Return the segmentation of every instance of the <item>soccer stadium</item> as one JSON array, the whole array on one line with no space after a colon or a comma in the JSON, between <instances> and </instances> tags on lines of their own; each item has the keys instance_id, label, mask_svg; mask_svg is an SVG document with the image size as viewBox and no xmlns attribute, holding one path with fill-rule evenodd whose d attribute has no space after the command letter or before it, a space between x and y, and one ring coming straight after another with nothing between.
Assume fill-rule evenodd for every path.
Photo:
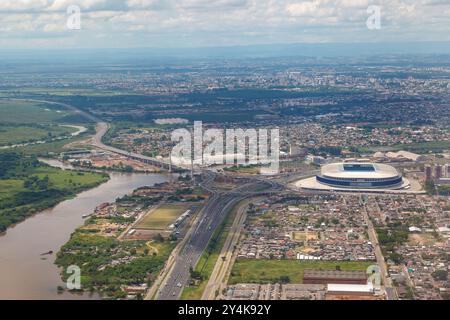
<instances>
[{"instance_id":1,"label":"soccer stadium","mask_svg":"<svg viewBox=\"0 0 450 320\"><path fill-rule=\"evenodd\" d=\"M320 173L314 177L302 180L297 183L297 186L303 189L317 190L358 191L397 190L409 188L409 181L401 176L397 170L393 167L385 164L371 163L335 163L322 166Z\"/></svg>"}]
</instances>

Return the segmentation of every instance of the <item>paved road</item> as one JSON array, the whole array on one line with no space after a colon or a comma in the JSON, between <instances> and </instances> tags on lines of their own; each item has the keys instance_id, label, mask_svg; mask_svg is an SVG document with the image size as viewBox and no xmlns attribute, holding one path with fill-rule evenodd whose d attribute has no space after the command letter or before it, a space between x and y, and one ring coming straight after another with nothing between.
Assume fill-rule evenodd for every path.
<instances>
[{"instance_id":1,"label":"paved road","mask_svg":"<svg viewBox=\"0 0 450 320\"><path fill-rule=\"evenodd\" d=\"M161 159L157 159L136 153L130 152L116 148L111 146L105 145L102 141L103 136L105 135L109 128L108 124L104 122L97 122L96 133L92 139L92 145L100 149L104 150L121 155L126 156L132 159L156 166L161 167L167 170L186 170L182 168L174 165L172 165L166 161Z\"/></svg>"},{"instance_id":2,"label":"paved road","mask_svg":"<svg viewBox=\"0 0 450 320\"><path fill-rule=\"evenodd\" d=\"M215 174L208 171L203 171L204 177L201 186L212 193L212 196L206 205L200 213L200 217L195 222L192 228L195 228L189 234L185 244L181 249L179 255L176 256L171 268L157 293L156 298L162 300L177 299L180 295L190 276L189 271L190 267L194 267L207 246L216 228L221 224L229 210L231 210L235 204L251 195L258 194L263 194L262 189L268 188L275 192L279 192L283 187L275 181L260 179L254 179L251 183L244 185L229 192L217 192L214 188L214 180ZM92 139L92 143L94 146L107 151L126 156L130 158L150 164L173 170L183 169L160 160L105 145L102 141L109 128L108 124L96 117L73 106L67 104L56 102L40 100L29 100L63 106L75 112L84 116L90 120L97 123L96 133Z\"/></svg>"},{"instance_id":3,"label":"paved road","mask_svg":"<svg viewBox=\"0 0 450 320\"><path fill-rule=\"evenodd\" d=\"M97 117L74 106L64 103L44 100L28 99L10 99L8 100L27 101L36 102L50 104L54 105L58 105L68 109L77 114L79 114L91 121L97 123L96 133L92 139L92 143L95 147L114 153L126 156L135 160L139 161L159 167L168 170L184 170L186 169L176 166L171 166L169 162L161 159L157 159L149 157L139 154L130 152L109 146L103 144L102 139L104 135L105 135L109 128L108 124Z\"/></svg>"},{"instance_id":4,"label":"paved road","mask_svg":"<svg viewBox=\"0 0 450 320\"><path fill-rule=\"evenodd\" d=\"M240 204L236 216L232 224L222 249L211 274L202 296L202 300L214 300L216 297L216 292L220 292L223 287L226 278L229 272L233 262L234 252L234 248L237 244L240 237L242 227L246 219L246 213L249 203L251 203L252 199L248 199L241 203Z\"/></svg>"},{"instance_id":5,"label":"paved road","mask_svg":"<svg viewBox=\"0 0 450 320\"><path fill-rule=\"evenodd\" d=\"M194 268L200 257L208 245L209 241L217 227L222 223L226 215L233 207L238 202L248 197L247 192L251 193L262 188L261 186L270 187L269 183L258 181L253 183L242 186L234 190L235 192L220 194L214 194L200 213L200 216L196 223L192 226L193 230L188 240L176 258L171 269L157 294L156 298L162 300L173 300L178 299L182 292L184 286L188 283L190 276L189 271L190 267Z\"/></svg>"},{"instance_id":6,"label":"paved road","mask_svg":"<svg viewBox=\"0 0 450 320\"><path fill-rule=\"evenodd\" d=\"M367 208L365 203L363 203L363 216L368 227L368 232L369 238L374 248L377 263L380 269L381 277L384 289L385 289L387 300L397 300L397 297L395 289L392 284L392 282L388 274L388 270L378 239L378 237L372 222L368 214Z\"/></svg>"}]
</instances>

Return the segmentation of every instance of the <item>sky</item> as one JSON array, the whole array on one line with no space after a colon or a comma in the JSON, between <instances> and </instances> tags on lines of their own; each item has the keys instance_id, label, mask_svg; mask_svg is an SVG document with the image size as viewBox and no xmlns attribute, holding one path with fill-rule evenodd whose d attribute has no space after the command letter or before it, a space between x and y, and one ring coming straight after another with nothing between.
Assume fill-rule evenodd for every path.
<instances>
[{"instance_id":1,"label":"sky","mask_svg":"<svg viewBox=\"0 0 450 320\"><path fill-rule=\"evenodd\" d=\"M156 48L170 48L292 43L396 43L416 41L450 41L450 0L0 0L0 48L133 48L137 47ZM377 6L380 10L380 28L367 28L367 20L375 11L368 12L369 6ZM75 5L80 9L80 29L77 29L77 16L67 12L68 8Z\"/></svg>"}]
</instances>

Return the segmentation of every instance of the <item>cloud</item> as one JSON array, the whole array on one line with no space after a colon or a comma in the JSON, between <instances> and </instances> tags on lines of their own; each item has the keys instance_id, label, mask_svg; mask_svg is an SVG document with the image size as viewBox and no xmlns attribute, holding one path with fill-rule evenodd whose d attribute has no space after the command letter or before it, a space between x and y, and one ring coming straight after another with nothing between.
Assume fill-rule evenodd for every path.
<instances>
[{"instance_id":1,"label":"cloud","mask_svg":"<svg viewBox=\"0 0 450 320\"><path fill-rule=\"evenodd\" d=\"M58 37L58 44L64 43L81 46L88 46L137 45L149 43L161 46L191 46L288 42L345 42L433 40L450 40L450 22L448 18L450 11L450 0L0 0L0 38L10 39L10 46L30 46L29 38L48 38L47 43L52 43L52 38ZM82 30L75 35L72 31L66 29L67 7L75 4L81 8ZM366 28L366 22L368 15L366 10L369 5L381 5L382 30L371 31ZM3 40L2 45L8 46L8 40Z\"/></svg>"}]
</instances>

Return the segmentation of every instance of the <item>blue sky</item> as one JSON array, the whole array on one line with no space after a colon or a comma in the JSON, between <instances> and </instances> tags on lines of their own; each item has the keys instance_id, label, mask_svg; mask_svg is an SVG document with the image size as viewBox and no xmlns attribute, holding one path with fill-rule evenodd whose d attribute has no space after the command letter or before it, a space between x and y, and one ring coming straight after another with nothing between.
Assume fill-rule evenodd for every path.
<instances>
[{"instance_id":1,"label":"blue sky","mask_svg":"<svg viewBox=\"0 0 450 320\"><path fill-rule=\"evenodd\" d=\"M450 41L450 0L0 0L0 48L102 48L153 47L166 48L291 43L378 42ZM381 6L381 30L369 30L366 25L366 21L369 16L366 9L372 5ZM66 23L68 18L67 8L72 5L78 5L81 10L81 30L69 30Z\"/></svg>"}]
</instances>

